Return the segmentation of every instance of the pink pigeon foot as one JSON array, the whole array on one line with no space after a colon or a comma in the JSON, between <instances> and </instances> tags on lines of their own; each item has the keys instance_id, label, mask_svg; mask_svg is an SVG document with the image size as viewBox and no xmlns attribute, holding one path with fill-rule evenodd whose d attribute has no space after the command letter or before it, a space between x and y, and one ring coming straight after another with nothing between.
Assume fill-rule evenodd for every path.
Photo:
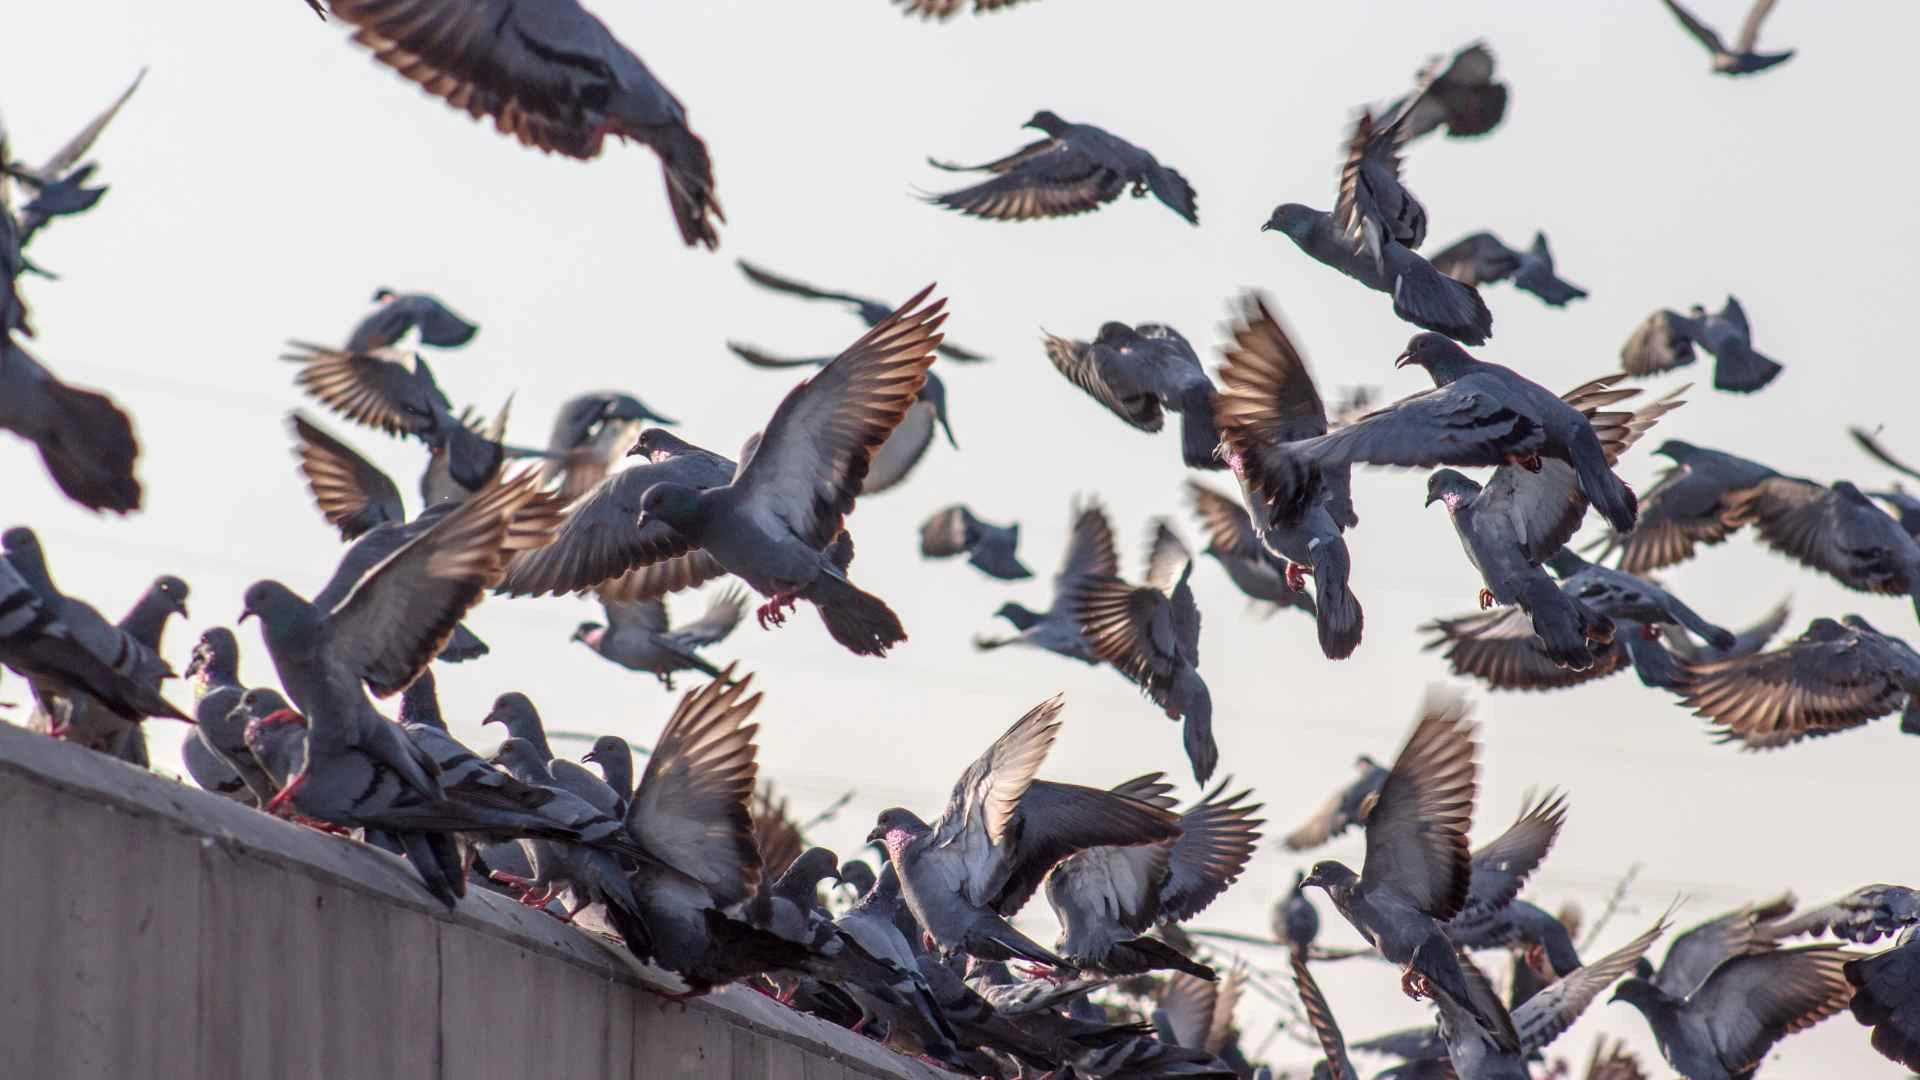
<instances>
[{"instance_id":1,"label":"pink pigeon foot","mask_svg":"<svg viewBox=\"0 0 1920 1080\"><path fill-rule=\"evenodd\" d=\"M798 592L793 590L778 590L768 601L756 610L756 619L763 630L784 625L786 620L785 611L793 609L798 603Z\"/></svg>"},{"instance_id":2,"label":"pink pigeon foot","mask_svg":"<svg viewBox=\"0 0 1920 1080\"><path fill-rule=\"evenodd\" d=\"M1290 589L1297 592L1305 588L1306 578L1312 574L1313 569L1310 565L1292 562L1288 562L1284 574L1286 583Z\"/></svg>"},{"instance_id":3,"label":"pink pigeon foot","mask_svg":"<svg viewBox=\"0 0 1920 1080\"><path fill-rule=\"evenodd\" d=\"M1418 1000L1432 997L1431 987L1426 977L1410 968L1403 972L1402 987L1404 993L1410 998Z\"/></svg>"},{"instance_id":4,"label":"pink pigeon foot","mask_svg":"<svg viewBox=\"0 0 1920 1080\"><path fill-rule=\"evenodd\" d=\"M1478 602L1481 610L1487 610L1497 606L1498 602L1494 595L1489 588L1482 587L1478 595Z\"/></svg>"}]
</instances>

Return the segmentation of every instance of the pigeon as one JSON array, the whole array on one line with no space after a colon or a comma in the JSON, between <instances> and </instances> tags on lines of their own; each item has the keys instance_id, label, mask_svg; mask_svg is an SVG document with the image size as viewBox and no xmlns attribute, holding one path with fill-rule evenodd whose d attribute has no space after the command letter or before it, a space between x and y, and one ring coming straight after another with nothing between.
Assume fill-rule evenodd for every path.
<instances>
[{"instance_id":1,"label":"pigeon","mask_svg":"<svg viewBox=\"0 0 1920 1080\"><path fill-rule=\"evenodd\" d=\"M1132 682L1170 718L1182 721L1184 747L1197 784L1209 781L1220 755L1211 728L1213 707L1210 692L1198 671L1201 616L1190 586L1192 555L1163 520L1155 526L1148 564L1147 584L1135 587L1116 575L1090 575L1079 578L1066 593L1068 605L1094 656Z\"/></svg>"},{"instance_id":2,"label":"pigeon","mask_svg":"<svg viewBox=\"0 0 1920 1080\"><path fill-rule=\"evenodd\" d=\"M1516 1051L1519 1045L1512 1020L1497 997L1471 984L1443 926L1462 911L1470 897L1471 863L1466 837L1475 797L1475 730L1463 700L1430 691L1419 720L1396 761L1365 824L1367 857L1360 874L1331 859L1316 863L1302 884L1324 889L1339 911L1384 957L1404 969L1403 990L1447 997L1473 1019L1501 1050Z\"/></svg>"},{"instance_id":3,"label":"pigeon","mask_svg":"<svg viewBox=\"0 0 1920 1080\"><path fill-rule=\"evenodd\" d=\"M876 326L887 318L892 309L885 303L865 296L820 288L785 277L740 259L735 263L748 279L765 288L810 300L823 300L848 305L856 316L869 328ZM941 357L965 363L984 361L986 356L945 340L935 349ZM796 361L781 362L776 366L791 366L798 363L825 363L823 359L819 361Z\"/></svg>"},{"instance_id":4,"label":"pigeon","mask_svg":"<svg viewBox=\"0 0 1920 1080\"><path fill-rule=\"evenodd\" d=\"M1152 1016L1153 1026L1162 1042L1211 1055L1226 1053L1233 1038L1233 1016L1245 986L1245 973L1236 971L1223 980L1202 979L1184 971L1169 975L1157 998Z\"/></svg>"},{"instance_id":5,"label":"pigeon","mask_svg":"<svg viewBox=\"0 0 1920 1080\"><path fill-rule=\"evenodd\" d=\"M1756 622L1734 633L1734 643L1729 648L1722 649L1698 642L1686 633L1664 635L1667 651L1687 664L1698 665L1714 661L1750 656L1764 649L1781 630L1790 614L1790 603L1784 598Z\"/></svg>"},{"instance_id":6,"label":"pigeon","mask_svg":"<svg viewBox=\"0 0 1920 1080\"><path fill-rule=\"evenodd\" d=\"M1920 923L1920 891L1909 887L1886 884L1871 884L1855 890L1828 904L1782 918L1765 921L1756 928L1759 934L1775 941L1804 935L1817 936L1827 933L1849 942L1869 944L1886 937L1892 937Z\"/></svg>"},{"instance_id":7,"label":"pigeon","mask_svg":"<svg viewBox=\"0 0 1920 1080\"><path fill-rule=\"evenodd\" d=\"M1736 299L1729 295L1721 312L1710 314L1700 305L1693 305L1685 317L1665 309L1653 312L1638 326L1621 351L1623 369L1631 376L1647 376L1691 364L1696 360L1695 344L1715 356L1714 386L1721 390L1747 394L1767 386L1780 373L1781 365L1751 348L1751 332L1745 312Z\"/></svg>"},{"instance_id":8,"label":"pigeon","mask_svg":"<svg viewBox=\"0 0 1920 1080\"><path fill-rule=\"evenodd\" d=\"M1727 47L1717 33L1690 13L1675 0L1663 0L1669 10L1692 37L1708 50L1712 58L1711 71L1716 74L1739 76L1763 71L1785 61L1795 54L1793 49L1778 53L1762 53L1755 50L1761 26L1775 4L1775 0L1754 0L1739 34L1731 48Z\"/></svg>"},{"instance_id":9,"label":"pigeon","mask_svg":"<svg viewBox=\"0 0 1920 1080\"><path fill-rule=\"evenodd\" d=\"M35 445L49 474L66 497L91 510L125 514L141 507L143 490L133 471L140 451L128 415L107 395L66 385L7 334L0 334L0 430L10 431Z\"/></svg>"},{"instance_id":10,"label":"pigeon","mask_svg":"<svg viewBox=\"0 0 1920 1080\"><path fill-rule=\"evenodd\" d=\"M784 623L784 610L804 598L814 604L833 639L857 655L881 656L907 637L896 616L881 599L856 588L830 553L855 502L873 454L907 412L934 357L945 300L929 302L930 285L786 397L731 483L711 489L668 480L653 484L641 498L640 529L658 520L668 526L667 547L649 562L699 547L769 600L756 613L761 626Z\"/></svg>"},{"instance_id":11,"label":"pigeon","mask_svg":"<svg viewBox=\"0 0 1920 1080\"><path fill-rule=\"evenodd\" d=\"M403 524L407 518L401 494L391 478L362 455L300 413L289 413L289 424L295 436L299 468L323 517L340 532L342 540L351 542L383 524Z\"/></svg>"},{"instance_id":12,"label":"pigeon","mask_svg":"<svg viewBox=\"0 0 1920 1080\"><path fill-rule=\"evenodd\" d=\"M978 636L973 640L977 649L990 650L1013 644L1036 647L1090 664L1100 663L1075 614L1072 599L1080 581L1118 575L1119 566L1109 521L1098 503L1074 504L1067 551L1054 580L1054 600L1045 612L1035 612L1013 601L1002 605L996 614L1013 624L1018 632L1015 636L995 639Z\"/></svg>"},{"instance_id":13,"label":"pigeon","mask_svg":"<svg viewBox=\"0 0 1920 1080\"><path fill-rule=\"evenodd\" d=\"M1691 559L1700 545L1715 546L1739 528L1728 523L1732 495L1779 475L1771 468L1734 455L1701 447L1676 439L1668 439L1652 452L1674 462L1640 500L1638 523L1631 531L1609 533L1597 558L1604 559L1619 551L1619 569L1640 575Z\"/></svg>"},{"instance_id":14,"label":"pigeon","mask_svg":"<svg viewBox=\"0 0 1920 1080\"><path fill-rule=\"evenodd\" d=\"M633 750L626 740L614 735L604 735L597 738L588 752L582 758L583 762L594 762L600 766L604 781L614 792L623 808L631 802L634 784L633 771Z\"/></svg>"},{"instance_id":15,"label":"pigeon","mask_svg":"<svg viewBox=\"0 0 1920 1080\"><path fill-rule=\"evenodd\" d=\"M1133 427L1149 433L1160 431L1167 409L1180 414L1182 458L1189 467L1215 469L1221 466L1213 451L1219 440L1214 420L1214 388L1190 343L1177 331L1163 324L1145 323L1132 327L1113 321L1103 323L1092 342L1047 335L1044 347L1054 367L1077 387Z\"/></svg>"},{"instance_id":16,"label":"pigeon","mask_svg":"<svg viewBox=\"0 0 1920 1080\"><path fill-rule=\"evenodd\" d=\"M1836 946L1816 946L1740 955L1710 967L1692 991L1682 994L1657 979L1627 978L1616 989L1613 1001L1625 1001L1643 1014L1667 1063L1688 1080L1730 1080L1751 1075L1774 1045L1784 1036L1804 1029L1844 1009L1854 992L1841 970L1851 955Z\"/></svg>"},{"instance_id":17,"label":"pigeon","mask_svg":"<svg viewBox=\"0 0 1920 1080\"><path fill-rule=\"evenodd\" d=\"M1573 300L1585 298L1588 292L1558 277L1545 233L1536 231L1531 248L1524 251L1507 247L1493 233L1483 231L1469 235L1433 256L1430 261L1435 269L1449 277L1475 287L1511 280L1516 288L1534 295L1550 306L1558 308Z\"/></svg>"},{"instance_id":18,"label":"pigeon","mask_svg":"<svg viewBox=\"0 0 1920 1080\"><path fill-rule=\"evenodd\" d=\"M885 967L891 978L886 985L893 995L893 1000L862 984L847 987L865 1011L887 1021L890 1031L902 1021L915 1028L927 1053L937 1057L953 1054L957 1037L931 992L931 986L916 960L912 942L899 929L898 918L905 909L897 873L889 862L862 894L860 900L834 921L839 933ZM843 881L847 877L845 865L838 872ZM846 865L866 867L863 861ZM894 999L908 1004L904 1009Z\"/></svg>"},{"instance_id":19,"label":"pigeon","mask_svg":"<svg viewBox=\"0 0 1920 1080\"><path fill-rule=\"evenodd\" d=\"M1412 141L1444 125L1448 138L1475 137L1489 133L1504 117L1509 95L1508 85L1494 79L1495 60L1491 51L1483 42L1475 42L1455 52L1446 67L1433 74L1438 65L1438 57L1419 75L1420 86L1414 93L1410 103L1403 99L1387 106L1382 113L1390 116L1406 109L1404 140Z\"/></svg>"},{"instance_id":20,"label":"pigeon","mask_svg":"<svg viewBox=\"0 0 1920 1080\"><path fill-rule=\"evenodd\" d=\"M1676 691L1685 685L1683 662L1662 643L1673 640L1660 625L1639 623L1627 618L1614 618L1615 634L1610 644L1590 648L1591 664L1580 671L1561 666L1552 658L1534 630L1531 617L1522 608L1511 607L1433 620L1420 628L1434 636L1422 648L1428 651L1439 650L1455 675L1476 679L1495 691L1540 691L1569 688L1632 669L1645 686ZM1572 602L1582 598L1563 583L1560 589Z\"/></svg>"},{"instance_id":21,"label":"pigeon","mask_svg":"<svg viewBox=\"0 0 1920 1080\"><path fill-rule=\"evenodd\" d=\"M688 549L688 541L664 520L638 524L644 494L657 483L670 482L702 489L724 488L739 470L733 460L691 444L658 427L643 431L627 454L645 459L642 463L607 476L571 506L552 544L514 556L498 590L508 596L547 595L596 589L603 600L623 601L647 600L701 584L727 572L717 560L701 549Z\"/></svg>"},{"instance_id":22,"label":"pigeon","mask_svg":"<svg viewBox=\"0 0 1920 1080\"><path fill-rule=\"evenodd\" d=\"M63 738L146 769L150 765L144 727L129 722L107 706L84 695L44 694L34 716L35 730L58 731ZM162 575L151 584L115 627L157 659L161 655L165 624L174 615L187 618L188 583L171 575ZM166 675L151 678L155 690L171 675L170 667Z\"/></svg>"},{"instance_id":23,"label":"pigeon","mask_svg":"<svg viewBox=\"0 0 1920 1080\"><path fill-rule=\"evenodd\" d=\"M900 877L906 905L943 953L961 951L984 960L1021 959L1054 967L1066 967L1065 961L1014 929L1007 919L1019 911L1055 865L1075 852L1094 847L1150 844L1179 836L1178 820L1164 808L1111 792L1034 778L1059 730L1063 699L1057 695L1027 712L966 770L955 785L947 809L931 826L899 806L882 811L866 841L883 843L889 863Z\"/></svg>"},{"instance_id":24,"label":"pigeon","mask_svg":"<svg viewBox=\"0 0 1920 1080\"><path fill-rule=\"evenodd\" d=\"M1032 573L1015 555L1019 534L1018 522L1003 527L978 519L964 504L954 504L936 512L921 525L921 553L923 557L937 559L966 554L970 564L992 578L1011 581L1032 578Z\"/></svg>"},{"instance_id":25,"label":"pigeon","mask_svg":"<svg viewBox=\"0 0 1920 1080\"><path fill-rule=\"evenodd\" d=\"M35 586L36 580L45 582L43 562L37 576L20 570L9 552L0 557L0 662L51 694L84 695L132 722L149 715L185 718L158 693L157 681L146 677L136 654L130 652L118 666L113 660L122 658L117 651L102 651L101 646L119 649L122 637L95 612L71 600ZM72 613L73 623L63 616Z\"/></svg>"},{"instance_id":26,"label":"pigeon","mask_svg":"<svg viewBox=\"0 0 1920 1080\"><path fill-rule=\"evenodd\" d=\"M642 917L630 882L613 851L559 840L523 838L519 841L533 872L525 880L495 871L493 879L522 889L521 903L539 908L554 900L563 887L571 889L573 901L562 918L567 922L588 905L595 902L619 913L609 917L616 928L638 922ZM542 817L551 816L578 830L584 838L591 832L603 841L617 839L621 850L633 850L636 844L625 832L623 820L558 786L551 771L526 740L510 736L487 762L502 768L520 785L539 793L549 801L539 805Z\"/></svg>"},{"instance_id":27,"label":"pigeon","mask_svg":"<svg viewBox=\"0 0 1920 1080\"><path fill-rule=\"evenodd\" d=\"M81 163L95 142L142 83L147 70L143 67L124 91L107 107L38 167L28 167L24 163L6 160L4 147L0 147L0 164L5 164L6 172L35 193L23 207L19 217L19 246L24 249L36 233L54 217L83 212L96 204L108 188L87 186L95 166Z\"/></svg>"},{"instance_id":28,"label":"pigeon","mask_svg":"<svg viewBox=\"0 0 1920 1080\"><path fill-rule=\"evenodd\" d=\"M628 453L647 424L674 426L678 422L656 413L633 395L611 391L600 391L578 395L565 401L558 411L548 445L542 479L547 483L559 478L561 495L568 503L587 493L604 479L621 456Z\"/></svg>"},{"instance_id":29,"label":"pigeon","mask_svg":"<svg viewBox=\"0 0 1920 1080\"><path fill-rule=\"evenodd\" d=\"M1837 481L1825 488L1809 480L1780 476L1766 479L1728 498L1725 521L1732 527L1751 524L1765 545L1827 575L1853 591L1910 596L1920 617L1920 543L1850 481Z\"/></svg>"},{"instance_id":30,"label":"pigeon","mask_svg":"<svg viewBox=\"0 0 1920 1080\"><path fill-rule=\"evenodd\" d=\"M199 741L233 773L253 806L264 806L280 787L254 757L245 740L247 714L238 707L248 688L239 680L239 645L230 629L216 626L203 631L181 676L194 686L194 726L189 736Z\"/></svg>"},{"instance_id":31,"label":"pigeon","mask_svg":"<svg viewBox=\"0 0 1920 1080\"><path fill-rule=\"evenodd\" d=\"M244 780L226 760L211 749L197 729L190 728L183 737L180 752L183 766L189 778L202 789L250 806L258 805Z\"/></svg>"},{"instance_id":32,"label":"pigeon","mask_svg":"<svg viewBox=\"0 0 1920 1080\"><path fill-rule=\"evenodd\" d=\"M898 486L913 472L933 444L936 428L944 435L949 446L958 449L951 427L944 382L930 368L926 373L926 380L905 416L872 456L867 475L862 485L861 494L879 494ZM825 367L834 357L814 357L799 359L776 358L751 347L729 341L730 349L754 366L768 368L781 368L806 366Z\"/></svg>"},{"instance_id":33,"label":"pigeon","mask_svg":"<svg viewBox=\"0 0 1920 1080\"><path fill-rule=\"evenodd\" d=\"M1562 547L1547 558L1546 565L1560 578L1562 590L1601 614L1617 619L1627 619L1644 626L1675 626L1702 637L1712 649L1731 650L1738 642L1732 632L1708 622L1680 600L1653 582L1624 572L1589 562L1568 548Z\"/></svg>"},{"instance_id":34,"label":"pigeon","mask_svg":"<svg viewBox=\"0 0 1920 1080\"><path fill-rule=\"evenodd\" d=\"M1302 582L1298 589L1287 580L1288 561L1269 552L1254 531L1252 520L1240 502L1192 479L1186 485L1189 501L1208 540L1202 552L1218 561L1234 585L1268 615L1287 608L1295 608L1313 616L1316 611L1315 601Z\"/></svg>"},{"instance_id":35,"label":"pigeon","mask_svg":"<svg viewBox=\"0 0 1920 1080\"><path fill-rule=\"evenodd\" d=\"M1211 980L1214 971L1145 932L1156 923L1180 923L1200 913L1243 873L1260 839L1259 803L1248 804L1250 789L1225 797L1225 780L1179 816L1180 837L1172 841L1127 847L1096 847L1077 852L1056 865L1046 878L1045 894L1063 928L1053 950L1081 972L1118 975L1172 968ZM1114 792L1170 810L1173 803L1157 772L1120 786Z\"/></svg>"},{"instance_id":36,"label":"pigeon","mask_svg":"<svg viewBox=\"0 0 1920 1080\"><path fill-rule=\"evenodd\" d=\"M652 673L669 692L673 689L672 674L677 671L695 670L717 679L720 670L697 654L700 647L724 640L738 624L746 605L745 592L735 586L715 595L700 620L670 629L665 599L602 602L607 623L582 622L575 630L571 640L582 642L599 655L629 670Z\"/></svg>"},{"instance_id":37,"label":"pigeon","mask_svg":"<svg viewBox=\"0 0 1920 1080\"><path fill-rule=\"evenodd\" d=\"M1920 691L1920 656L1901 639L1880 633L1856 614L1839 621L1816 617L1798 638L1775 650L1737 658L1704 663L1691 668L1682 703L1713 723L1717 743L1736 742L1751 750L1772 749L1858 727L1878 717L1903 710L1902 731L1920 735L1920 710L1915 710L1913 694Z\"/></svg>"},{"instance_id":38,"label":"pigeon","mask_svg":"<svg viewBox=\"0 0 1920 1080\"><path fill-rule=\"evenodd\" d=\"M404 294L382 287L373 293L373 302L379 306L355 326L344 346L346 353L361 354L396 344L410 332L417 330L421 343L439 348L454 348L466 345L478 330L478 326L462 318L435 297L425 293Z\"/></svg>"},{"instance_id":39,"label":"pigeon","mask_svg":"<svg viewBox=\"0 0 1920 1080\"><path fill-rule=\"evenodd\" d=\"M1303 883L1306 873L1296 870L1293 883L1284 897L1276 901L1272 909L1271 924L1275 940L1288 946L1294 954L1304 956L1317 937L1320 925L1319 913L1305 893Z\"/></svg>"},{"instance_id":40,"label":"pigeon","mask_svg":"<svg viewBox=\"0 0 1920 1080\"><path fill-rule=\"evenodd\" d=\"M333 755L351 749L363 752L381 769L394 771L414 796L437 800L440 788L430 759L408 741L400 729L375 711L366 691L387 697L403 689L445 645L458 621L499 579L508 543L543 543L551 534L551 522L515 538L515 513L535 495L530 472L510 482L497 481L445 513L358 579L345 595L323 604L306 600L278 581L260 580L245 591L242 620L257 616L282 687L317 726L309 741Z\"/></svg>"},{"instance_id":41,"label":"pigeon","mask_svg":"<svg viewBox=\"0 0 1920 1080\"><path fill-rule=\"evenodd\" d=\"M1920 1069L1920 991L1920 935L1909 929L1894 947L1874 955L1848 959L1841 968L1852 990L1849 1006L1856 1021L1872 1029L1871 1044L1877 1052L1912 1071Z\"/></svg>"},{"instance_id":42,"label":"pigeon","mask_svg":"<svg viewBox=\"0 0 1920 1080\"><path fill-rule=\"evenodd\" d=\"M642 142L659 156L670 206L685 245L717 248L716 223L726 220L715 194L712 164L704 141L689 128L684 107L600 19L573 0L333 0L332 14L357 28L352 40L427 92L476 117L490 116L500 132L513 134L523 145L581 160L597 158L607 135Z\"/></svg>"},{"instance_id":43,"label":"pigeon","mask_svg":"<svg viewBox=\"0 0 1920 1080\"><path fill-rule=\"evenodd\" d=\"M1444 275L1413 250L1426 240L1426 208L1400 183L1400 151L1408 134L1407 120L1422 94L1417 91L1413 99L1383 119L1363 110L1350 137L1335 207L1331 214L1299 203L1284 203L1274 209L1261 231L1280 231L1309 256L1372 289L1392 295L1394 313L1403 320L1472 345L1482 345L1491 334L1492 316L1475 287Z\"/></svg>"},{"instance_id":44,"label":"pigeon","mask_svg":"<svg viewBox=\"0 0 1920 1080\"><path fill-rule=\"evenodd\" d=\"M1300 1006L1322 1050L1327 1080L1359 1080L1359 1074L1353 1065L1342 1033L1325 996L1309 969L1304 948L1297 947L1290 953L1289 961Z\"/></svg>"},{"instance_id":45,"label":"pigeon","mask_svg":"<svg viewBox=\"0 0 1920 1080\"><path fill-rule=\"evenodd\" d=\"M498 722L507 732L509 737L526 743L532 759L540 765L546 774L538 783L572 793L603 814L618 814L624 801L609 783L596 776L584 765L557 757L552 751L541 715L526 694L514 691L499 695L482 721L483 726Z\"/></svg>"},{"instance_id":46,"label":"pigeon","mask_svg":"<svg viewBox=\"0 0 1920 1080\"><path fill-rule=\"evenodd\" d=\"M1290 483L1296 479L1290 445L1327 434L1328 423L1324 407L1304 359L1281 322L1258 293L1246 294L1219 372L1223 388L1216 403L1221 433L1219 454L1238 479L1252 529L1268 553L1285 560L1284 582L1297 591L1308 573L1314 576L1316 629L1323 656L1344 660L1358 647L1364 629L1364 610L1350 589L1351 559L1342 531L1358 523L1350 493L1350 468L1339 465L1326 466L1318 475L1317 490L1302 491Z\"/></svg>"},{"instance_id":47,"label":"pigeon","mask_svg":"<svg viewBox=\"0 0 1920 1080\"><path fill-rule=\"evenodd\" d=\"M1566 929L1547 912L1517 899L1518 893L1554 843L1566 816L1565 796L1551 793L1528 804L1513 826L1471 855L1471 878L1467 900L1461 911L1445 927L1449 939L1463 951L1504 947L1520 942L1543 948L1555 974L1564 977L1582 964Z\"/></svg>"},{"instance_id":48,"label":"pigeon","mask_svg":"<svg viewBox=\"0 0 1920 1080\"><path fill-rule=\"evenodd\" d=\"M968 4L968 0L890 0L894 4L902 6L902 14L916 16L924 20L948 20ZM972 14L979 15L1013 6L1021 0L971 0Z\"/></svg>"},{"instance_id":49,"label":"pigeon","mask_svg":"<svg viewBox=\"0 0 1920 1080\"><path fill-rule=\"evenodd\" d=\"M1848 429L1850 436L1860 448L1877 461L1891 469L1911 478L1920 479L1920 472L1897 458L1883 445L1878 437L1878 430L1871 431L1855 426Z\"/></svg>"},{"instance_id":50,"label":"pigeon","mask_svg":"<svg viewBox=\"0 0 1920 1080\"><path fill-rule=\"evenodd\" d=\"M307 755L306 743L308 726L305 718L294 712L283 696L271 688L257 687L246 690L233 710L233 721L243 729L247 751L271 783L271 791L276 796L285 790L304 768ZM261 805L264 812L283 815L282 805L270 799Z\"/></svg>"},{"instance_id":51,"label":"pigeon","mask_svg":"<svg viewBox=\"0 0 1920 1080\"><path fill-rule=\"evenodd\" d=\"M1367 754L1361 754L1355 759L1356 778L1333 794L1311 818L1282 839L1285 849L1298 852L1318 847L1341 835L1349 828L1365 824L1391 772Z\"/></svg>"},{"instance_id":52,"label":"pigeon","mask_svg":"<svg viewBox=\"0 0 1920 1080\"><path fill-rule=\"evenodd\" d=\"M1023 126L1043 132L1045 137L999 159L979 165L960 165L929 159L935 167L952 172L992 172L994 177L967 188L928 198L932 202L967 215L992 220L1027 220L1070 216L1092 211L1115 200L1130 187L1136 199L1150 193L1191 224L1198 225L1195 191L1182 175L1139 147L1090 124L1070 123L1049 110L1040 110Z\"/></svg>"}]
</instances>

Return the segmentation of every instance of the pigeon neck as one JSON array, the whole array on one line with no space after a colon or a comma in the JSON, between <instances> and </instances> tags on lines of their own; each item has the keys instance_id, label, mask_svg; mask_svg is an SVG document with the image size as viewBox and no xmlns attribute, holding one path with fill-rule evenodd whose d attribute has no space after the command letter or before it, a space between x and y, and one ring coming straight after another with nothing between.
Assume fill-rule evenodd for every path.
<instances>
[{"instance_id":1,"label":"pigeon neck","mask_svg":"<svg viewBox=\"0 0 1920 1080\"><path fill-rule=\"evenodd\" d=\"M601 764L606 783L619 795L623 804L631 802L633 793L632 764L630 758L616 753L595 759Z\"/></svg>"},{"instance_id":2,"label":"pigeon neck","mask_svg":"<svg viewBox=\"0 0 1920 1080\"><path fill-rule=\"evenodd\" d=\"M149 589L137 602L118 626L143 645L157 652L160 648L163 634L168 620L175 610L170 600L157 590Z\"/></svg>"}]
</instances>

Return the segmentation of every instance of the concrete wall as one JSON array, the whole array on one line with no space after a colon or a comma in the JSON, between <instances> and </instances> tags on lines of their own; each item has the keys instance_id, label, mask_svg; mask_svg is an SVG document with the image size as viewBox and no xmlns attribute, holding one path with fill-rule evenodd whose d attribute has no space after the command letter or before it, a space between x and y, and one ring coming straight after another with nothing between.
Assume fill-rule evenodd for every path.
<instances>
[{"instance_id":1,"label":"concrete wall","mask_svg":"<svg viewBox=\"0 0 1920 1080\"><path fill-rule=\"evenodd\" d=\"M671 977L636 964L619 945L477 889L451 913L429 898L404 862L363 846L292 825L87 751L0 723L0 883L9 916L0 921L0 1074L51 1080L112 1077L266 1080L641 1078L724 1077L800 1080L945 1076L833 1026L788 1010L757 993L730 987L684 1006L661 1000L650 988L679 989Z\"/></svg>"}]
</instances>

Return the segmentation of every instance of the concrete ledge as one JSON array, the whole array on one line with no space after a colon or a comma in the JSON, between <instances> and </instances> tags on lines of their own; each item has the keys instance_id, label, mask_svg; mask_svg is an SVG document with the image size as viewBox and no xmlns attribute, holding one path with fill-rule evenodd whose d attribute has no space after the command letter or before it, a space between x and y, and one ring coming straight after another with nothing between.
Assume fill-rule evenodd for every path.
<instances>
[{"instance_id":1,"label":"concrete ledge","mask_svg":"<svg viewBox=\"0 0 1920 1080\"><path fill-rule=\"evenodd\" d=\"M13 911L0 925L0 1073L53 1080L129 1076L295 1080L353 1078L750 1078L758 1080L952 1079L844 1030L734 986L682 1006L656 996L681 988L671 976L639 964L619 945L477 888L452 912L432 900L403 861L360 844L302 828L74 746L0 723L0 875Z\"/></svg>"}]
</instances>

